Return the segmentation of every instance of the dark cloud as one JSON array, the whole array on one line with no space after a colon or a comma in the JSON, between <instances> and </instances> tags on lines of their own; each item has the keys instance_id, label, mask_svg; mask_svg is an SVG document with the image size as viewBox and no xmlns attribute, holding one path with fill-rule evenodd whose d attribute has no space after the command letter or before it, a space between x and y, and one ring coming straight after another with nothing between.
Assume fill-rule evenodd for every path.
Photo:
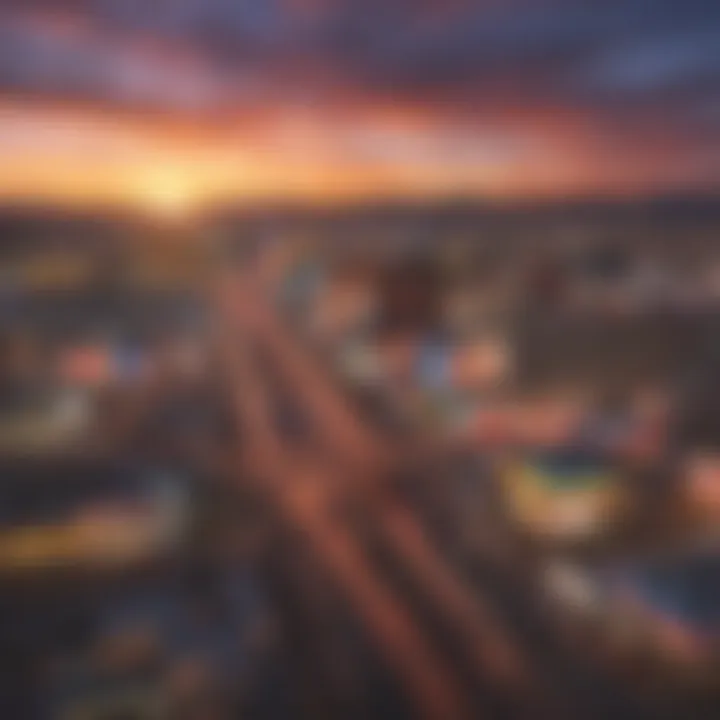
<instances>
[{"instance_id":1,"label":"dark cloud","mask_svg":"<svg viewBox=\"0 0 720 720\"><path fill-rule=\"evenodd\" d=\"M506 81L551 94L571 93L577 87L579 97L596 90L599 95L652 93L665 84L681 83L716 75L720 64L720 4L712 0L518 0L502 3L486 0L445 3L413 0L329 0L310 2L281 0L91 0L64 3L30 0L22 3L1 3L6 12L39 8L87 17L101 34L108 31L130 38L149 35L162 41L188 45L212 63L235 59L240 73L244 62L275 67L278 62L313 61L313 66L324 62L338 73L340 81L382 86L389 83L428 88L465 85L467 90ZM25 35L29 47L34 40Z\"/></svg>"},{"instance_id":2,"label":"dark cloud","mask_svg":"<svg viewBox=\"0 0 720 720\"><path fill-rule=\"evenodd\" d=\"M495 104L589 112L615 132L636 132L638 125L672 126L675 133L712 132L717 123L720 92L720 2L714 0L312 0L17 0L0 2L0 82L6 88L34 93L72 93L123 104L139 100L166 106L204 106L302 95L303 88L312 88L313 93L336 90L454 108L481 108Z\"/></svg>"}]
</instances>

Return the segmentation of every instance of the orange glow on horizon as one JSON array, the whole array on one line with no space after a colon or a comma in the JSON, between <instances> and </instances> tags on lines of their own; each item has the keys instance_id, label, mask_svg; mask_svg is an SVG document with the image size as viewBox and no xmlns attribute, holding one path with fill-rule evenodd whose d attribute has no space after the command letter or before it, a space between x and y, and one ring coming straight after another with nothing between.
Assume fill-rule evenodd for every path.
<instances>
[{"instance_id":1,"label":"orange glow on horizon","mask_svg":"<svg viewBox=\"0 0 720 720\"><path fill-rule=\"evenodd\" d=\"M180 215L215 203L266 200L297 200L326 203L398 198L417 199L451 196L475 196L500 199L522 196L549 197L608 191L620 193L653 189L659 181L658 163L668 161L663 155L608 163L606 149L596 141L591 124L581 118L562 118L553 122L550 113L538 118L519 112L506 118L488 118L474 124L403 109L363 107L360 112L336 111L315 112L286 110L225 118L221 123L113 113L85 107L43 106L7 101L0 106L0 200L49 202L73 205L125 205L165 215Z\"/></svg>"}]
</instances>

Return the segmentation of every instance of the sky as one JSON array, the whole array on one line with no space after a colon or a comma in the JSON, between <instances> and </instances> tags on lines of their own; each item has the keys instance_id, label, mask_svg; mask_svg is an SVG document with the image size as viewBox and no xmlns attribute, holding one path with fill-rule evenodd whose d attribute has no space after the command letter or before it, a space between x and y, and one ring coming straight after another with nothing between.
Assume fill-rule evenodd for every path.
<instances>
[{"instance_id":1,"label":"sky","mask_svg":"<svg viewBox=\"0 0 720 720\"><path fill-rule=\"evenodd\" d=\"M297 198L322 202L391 197L473 196L499 198L716 191L720 186L720 3L715 0L0 0L0 198L142 203L171 212L197 203Z\"/></svg>"}]
</instances>

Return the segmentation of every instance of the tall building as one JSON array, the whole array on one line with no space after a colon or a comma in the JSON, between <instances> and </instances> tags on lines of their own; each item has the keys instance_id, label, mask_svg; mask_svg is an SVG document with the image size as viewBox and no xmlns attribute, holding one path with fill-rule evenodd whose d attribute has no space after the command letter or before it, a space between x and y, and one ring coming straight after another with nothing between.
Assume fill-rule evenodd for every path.
<instances>
[{"instance_id":1,"label":"tall building","mask_svg":"<svg viewBox=\"0 0 720 720\"><path fill-rule=\"evenodd\" d=\"M379 278L381 330L392 334L398 332L425 333L439 329L442 322L442 294L443 288L442 273L430 257L419 257L395 262L381 269Z\"/></svg>"}]
</instances>

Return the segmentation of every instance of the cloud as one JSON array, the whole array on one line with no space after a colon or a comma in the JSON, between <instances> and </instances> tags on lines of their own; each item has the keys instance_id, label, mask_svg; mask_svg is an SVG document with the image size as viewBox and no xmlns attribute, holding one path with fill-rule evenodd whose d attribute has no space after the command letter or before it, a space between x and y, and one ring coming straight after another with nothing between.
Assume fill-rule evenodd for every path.
<instances>
[{"instance_id":1,"label":"cloud","mask_svg":"<svg viewBox=\"0 0 720 720\"><path fill-rule=\"evenodd\" d=\"M491 0L456 0L450 3L427 0L114 0L93 0L72 11L74 4L31 0L24 7L52 6L56 17L64 6L66 17L86 26L70 43L49 31L48 12L29 15L23 27L5 23L2 76L17 83L81 85L83 92L156 97L159 103L186 95L211 104L223 93L231 95L228 78L254 76L270 85L285 77L316 88L319 75L325 85L424 99L482 101L489 93L514 94L530 103L591 106L606 103L616 113L618 102L658 95L667 87L715 82L720 69L720 4L711 0L517 0L502 3ZM137 38L152 38L157 47L180 48L194 60L180 64L169 58L170 52L137 52ZM97 80L76 77L93 73L85 67L90 57L97 59Z\"/></svg>"},{"instance_id":2,"label":"cloud","mask_svg":"<svg viewBox=\"0 0 720 720\"><path fill-rule=\"evenodd\" d=\"M231 77L221 72L191 46L143 36L128 36L99 27L88 19L72 15L25 13L7 17L0 27L0 81L7 89L29 94L75 97L126 104L148 104L160 107L193 109L212 106L231 99L243 89L242 78L238 75Z\"/></svg>"},{"instance_id":3,"label":"cloud","mask_svg":"<svg viewBox=\"0 0 720 720\"><path fill-rule=\"evenodd\" d=\"M707 149L720 138L716 97L720 96L720 4L715 0L150 0L0 0L0 91L39 97L71 97L122 108L139 106L212 115L221 109L231 117L267 109L290 117L297 107L311 108L317 129L320 114L334 121L338 104L361 118L365 107L376 120L380 109L395 108L415 117L445 117L450 128L464 122L473 138L463 135L469 157L488 158L487 146L503 147L503 157L523 154L543 164L547 154L536 155L537 137L558 153L562 148L550 138L565 137L564 150L599 164L604 173L624 174L634 162L647 177L658 171L658 157L663 156L663 173L706 178L720 176L720 160ZM401 165L416 157L431 156L434 163L462 156L456 143L408 137L402 123L400 133L372 128L345 138L338 125L336 143Z\"/></svg>"}]
</instances>

